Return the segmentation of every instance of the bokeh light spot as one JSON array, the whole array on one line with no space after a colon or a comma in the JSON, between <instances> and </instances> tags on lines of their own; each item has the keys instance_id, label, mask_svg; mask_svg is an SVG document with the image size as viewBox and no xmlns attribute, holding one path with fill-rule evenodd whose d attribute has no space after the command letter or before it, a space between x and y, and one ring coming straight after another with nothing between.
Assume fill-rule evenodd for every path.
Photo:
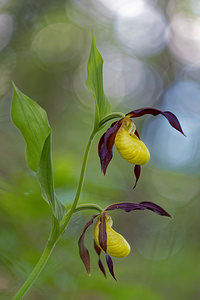
<instances>
[{"instance_id":1,"label":"bokeh light spot","mask_svg":"<svg viewBox=\"0 0 200 300\"><path fill-rule=\"evenodd\" d=\"M0 14L0 51L4 48L6 47L10 40L11 36L13 32L13 19L11 15L5 14Z\"/></svg>"},{"instance_id":2,"label":"bokeh light spot","mask_svg":"<svg viewBox=\"0 0 200 300\"><path fill-rule=\"evenodd\" d=\"M32 44L32 48L37 54L41 61L46 65L52 64L55 65L63 65L64 62L67 66L67 62L69 62L75 59L80 50L81 36L81 30L77 27L73 26L72 24L62 23L57 23L48 25L39 31L34 38Z\"/></svg>"},{"instance_id":3,"label":"bokeh light spot","mask_svg":"<svg viewBox=\"0 0 200 300\"><path fill-rule=\"evenodd\" d=\"M165 47L166 43L166 28L167 24L164 15L160 10L151 8L151 7L147 5L141 7L139 15L133 16L118 16L114 25L115 27L115 32L116 36L121 43L136 54L142 56L146 56L151 55L160 51Z\"/></svg>"},{"instance_id":4,"label":"bokeh light spot","mask_svg":"<svg viewBox=\"0 0 200 300\"><path fill-rule=\"evenodd\" d=\"M190 173L199 172L200 164L200 154L199 150L200 144L200 138L199 134L200 128L200 103L199 99L200 87L199 83L191 81L180 81L171 87L167 92L164 99L162 110L168 110L174 113L178 118L187 137L185 137L171 127L167 121L162 117L152 118L145 128L144 133L144 139L149 147L151 154L151 164L163 168L170 170L177 170Z\"/></svg>"}]
</instances>

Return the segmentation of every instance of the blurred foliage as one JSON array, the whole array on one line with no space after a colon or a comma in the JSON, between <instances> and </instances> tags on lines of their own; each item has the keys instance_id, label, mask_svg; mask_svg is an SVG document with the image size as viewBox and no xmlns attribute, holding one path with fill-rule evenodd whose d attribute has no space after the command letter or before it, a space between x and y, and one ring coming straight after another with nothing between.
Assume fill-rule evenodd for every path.
<instances>
[{"instance_id":1,"label":"blurred foliage","mask_svg":"<svg viewBox=\"0 0 200 300\"><path fill-rule=\"evenodd\" d=\"M187 135L187 139L195 152L188 152L188 145L181 142L175 134L172 144L168 144L172 131L167 132L159 120L154 124L151 117L143 124L143 119L136 120L137 128L144 129L144 140L150 148L152 159L148 166L143 166L141 179L136 189L132 192L134 178L132 166L123 161L115 150L113 158L105 178L101 173L97 149L98 140L102 132L96 137L90 154L81 202L96 202L103 206L118 201L152 201L161 205L173 215L173 219L169 221L148 212L135 212L128 214L113 212L114 228L125 236L132 247L131 253L127 259L115 259L115 272L118 279L116 283L109 277L106 281L98 271L97 258L92 248L92 228L87 232L86 242L92 254L92 276L88 278L78 254L77 242L83 227L93 212L75 214L66 232L58 244L49 262L34 286L24 299L52 300L77 299L175 300L200 299L199 281L200 271L199 208L200 210L199 168L194 169L199 163L199 65L196 63L195 68L187 64L192 61L188 54L186 37L178 35L180 26L174 24L189 17L197 23L198 1L190 1L148 1L152 11L163 16L166 31L173 27L175 34L164 43L164 33L154 34L144 31L143 36L137 28L141 23L133 24L132 33L138 33L136 50L134 40L127 46L127 39L118 37L125 25L116 28L119 12L112 1L73 0L68 1L0 0L0 133L1 137L0 162L0 299L10 299L26 278L39 258L48 236L50 224L50 209L40 196L39 187L34 174L28 168L25 162L25 144L22 137L10 121L11 78L22 91L40 104L47 112L53 132L53 164L56 193L64 204L70 203L75 195L83 154L93 123L94 104L92 97L85 84L87 64L91 39L91 27L95 31L97 45L104 59L104 84L105 94L109 96L113 110L127 111L144 106L168 107L180 117L181 112L184 116L184 130ZM198 39L189 34L194 52L190 55L195 63L199 60L195 50ZM145 28L151 28L148 22L160 21L155 15L141 19L134 17L137 22L146 20ZM165 101L165 93L169 90L174 93L171 104ZM179 80L183 83L176 91L174 86ZM191 123L197 131L189 131ZM190 84L195 82L195 92ZM175 19L181 12L181 18ZM121 11L125 12L126 4ZM196 101L193 106L194 94Z\"/></svg>"}]
</instances>

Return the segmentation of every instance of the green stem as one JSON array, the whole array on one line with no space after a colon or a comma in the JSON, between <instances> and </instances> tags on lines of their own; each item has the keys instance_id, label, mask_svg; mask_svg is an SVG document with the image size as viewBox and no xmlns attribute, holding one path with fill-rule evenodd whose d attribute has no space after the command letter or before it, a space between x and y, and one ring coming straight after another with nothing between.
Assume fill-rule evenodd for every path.
<instances>
[{"instance_id":1,"label":"green stem","mask_svg":"<svg viewBox=\"0 0 200 300\"><path fill-rule=\"evenodd\" d=\"M102 119L101 120L98 125L99 127L99 129L107 122L113 119L118 118L124 118L125 116L126 115L120 112L113 112L115 113L111 113L106 116Z\"/></svg>"},{"instance_id":2,"label":"green stem","mask_svg":"<svg viewBox=\"0 0 200 300\"><path fill-rule=\"evenodd\" d=\"M93 210L96 210L101 213L102 211L103 213L103 209L98 205L93 203L89 203L87 204L82 204L78 205L74 211L74 212L78 212L82 210L91 210L89 209Z\"/></svg>"},{"instance_id":3,"label":"green stem","mask_svg":"<svg viewBox=\"0 0 200 300\"><path fill-rule=\"evenodd\" d=\"M54 221L53 221L51 234L50 235L45 248L38 262L33 270L18 292L16 294L13 299L14 300L18 300L22 299L25 294L29 289L37 278L45 266L56 244L58 239L54 239L53 237L54 233L53 234Z\"/></svg>"},{"instance_id":4,"label":"green stem","mask_svg":"<svg viewBox=\"0 0 200 300\"><path fill-rule=\"evenodd\" d=\"M13 300L18 300L22 299L25 294L33 284L45 266L61 234L62 234L66 227L72 215L75 211L77 211L85 209L95 209L101 212L103 210L95 204L81 205L76 208L79 199L83 184L88 156L92 142L93 139L96 133L97 132L93 131L90 137L86 148L82 166L79 182L76 195L70 211L67 212L63 218L60 224L60 229L56 237L54 229L56 228L55 220L53 217L52 229L51 233L45 248L42 255L39 260L32 272L27 279L23 285L14 297Z\"/></svg>"},{"instance_id":5,"label":"green stem","mask_svg":"<svg viewBox=\"0 0 200 300\"><path fill-rule=\"evenodd\" d=\"M75 198L71 208L69 212L63 218L60 224L61 229L61 233L64 231L70 219L76 208L80 195L83 186L84 176L85 176L85 172L88 156L92 142L93 139L96 133L97 132L93 131L89 139L85 152L82 167L79 182Z\"/></svg>"}]
</instances>

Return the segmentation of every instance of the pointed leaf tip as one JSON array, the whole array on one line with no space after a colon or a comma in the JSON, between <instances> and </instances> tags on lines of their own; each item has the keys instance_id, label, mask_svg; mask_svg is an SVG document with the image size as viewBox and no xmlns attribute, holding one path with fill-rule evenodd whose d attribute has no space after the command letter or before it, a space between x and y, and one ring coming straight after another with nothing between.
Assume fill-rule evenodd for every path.
<instances>
[{"instance_id":1,"label":"pointed leaf tip","mask_svg":"<svg viewBox=\"0 0 200 300\"><path fill-rule=\"evenodd\" d=\"M92 93L94 97L95 101L96 112L95 115L95 123L98 124L100 120L110 112L110 104L105 94L104 95L103 82L103 60L101 55L96 46L94 31L92 31L92 40L89 58L87 67L88 73L87 79L86 83L88 88Z\"/></svg>"},{"instance_id":2,"label":"pointed leaf tip","mask_svg":"<svg viewBox=\"0 0 200 300\"><path fill-rule=\"evenodd\" d=\"M11 83L14 89L15 88L16 90L16 86L13 80L11 80Z\"/></svg>"}]
</instances>

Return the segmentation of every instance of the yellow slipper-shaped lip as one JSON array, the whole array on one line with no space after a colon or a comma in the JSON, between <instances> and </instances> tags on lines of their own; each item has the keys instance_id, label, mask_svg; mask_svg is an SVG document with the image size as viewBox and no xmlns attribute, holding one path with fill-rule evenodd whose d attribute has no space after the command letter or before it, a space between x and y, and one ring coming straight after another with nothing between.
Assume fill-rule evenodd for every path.
<instances>
[{"instance_id":1,"label":"yellow slipper-shaped lip","mask_svg":"<svg viewBox=\"0 0 200 300\"><path fill-rule=\"evenodd\" d=\"M123 126L118 130L116 137L115 138L115 144L118 151L123 158L127 161L133 164L138 165L142 165L146 164L149 160L150 159L150 155L149 151L146 146L136 135L129 132L128 128L127 128Z\"/></svg>"},{"instance_id":2,"label":"yellow slipper-shaped lip","mask_svg":"<svg viewBox=\"0 0 200 300\"><path fill-rule=\"evenodd\" d=\"M111 217L109 216L111 215L106 214L106 223L107 243L107 249L106 251L108 255L116 257L121 257L119 258L125 257L129 254L131 249L130 246L123 236L115 231L112 227L113 222ZM94 228L94 238L95 242L100 249L102 249L99 243L99 228L100 220L101 216L99 216Z\"/></svg>"}]
</instances>

